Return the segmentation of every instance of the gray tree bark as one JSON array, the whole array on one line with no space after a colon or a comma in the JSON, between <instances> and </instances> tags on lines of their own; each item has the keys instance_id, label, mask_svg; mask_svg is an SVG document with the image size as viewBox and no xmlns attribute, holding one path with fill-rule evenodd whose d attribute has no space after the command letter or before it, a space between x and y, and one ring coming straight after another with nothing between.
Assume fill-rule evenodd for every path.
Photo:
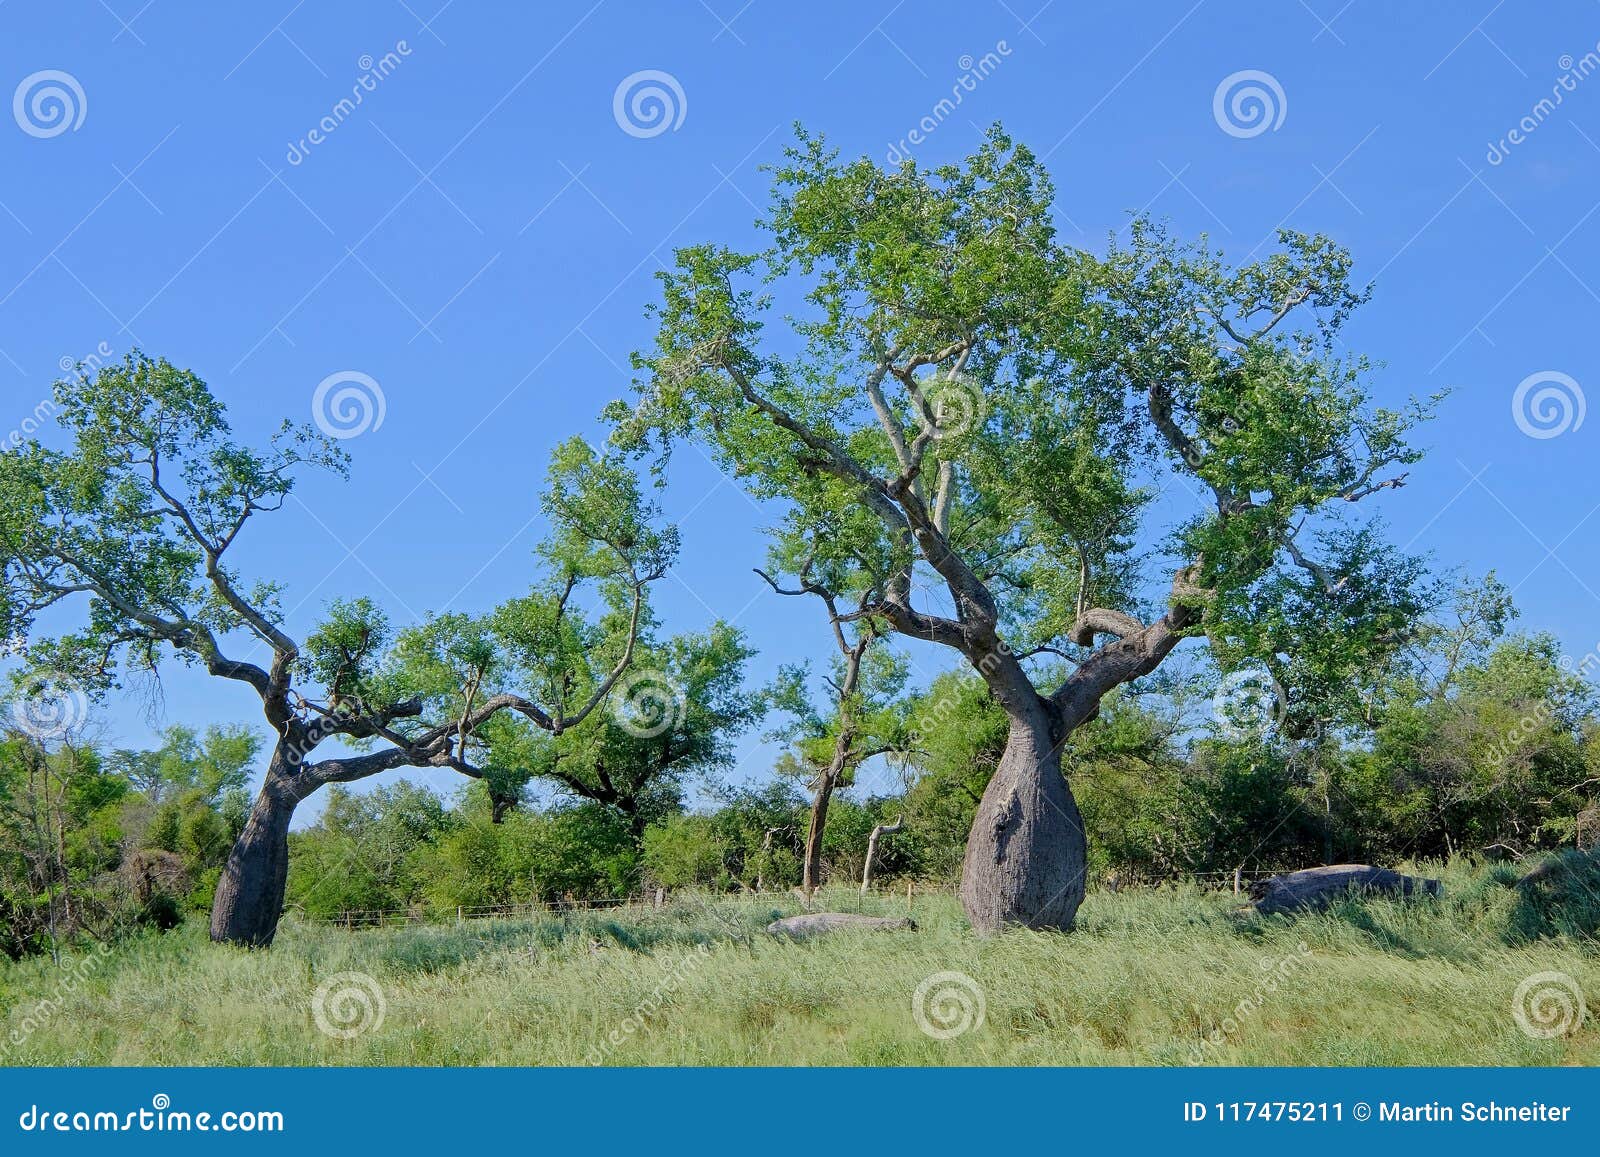
<instances>
[{"instance_id":1,"label":"gray tree bark","mask_svg":"<svg viewBox=\"0 0 1600 1157\"><path fill-rule=\"evenodd\" d=\"M213 901L210 930L211 939L262 949L272 944L284 905L289 859L288 833L295 809L308 792L294 782L294 765L279 747L275 753L262 788L255 801L246 824L234 846L220 876Z\"/></svg>"},{"instance_id":2,"label":"gray tree bark","mask_svg":"<svg viewBox=\"0 0 1600 1157\"><path fill-rule=\"evenodd\" d=\"M894 823L876 825L871 832L866 852L860 891L862 896L867 895L871 885L881 837L901 830L904 819L897 819Z\"/></svg>"},{"instance_id":3,"label":"gray tree bark","mask_svg":"<svg viewBox=\"0 0 1600 1157\"><path fill-rule=\"evenodd\" d=\"M1087 846L1080 813L1061 768L1059 748L1044 711L1035 719L1013 720L1007 746L977 810L963 862L960 898L974 929L984 936L1010 925L1070 931L1085 892Z\"/></svg>"},{"instance_id":4,"label":"gray tree bark","mask_svg":"<svg viewBox=\"0 0 1600 1157\"><path fill-rule=\"evenodd\" d=\"M823 839L835 781L831 767L820 773L813 797L806 839L803 867L802 890L809 897L821 884Z\"/></svg>"}]
</instances>

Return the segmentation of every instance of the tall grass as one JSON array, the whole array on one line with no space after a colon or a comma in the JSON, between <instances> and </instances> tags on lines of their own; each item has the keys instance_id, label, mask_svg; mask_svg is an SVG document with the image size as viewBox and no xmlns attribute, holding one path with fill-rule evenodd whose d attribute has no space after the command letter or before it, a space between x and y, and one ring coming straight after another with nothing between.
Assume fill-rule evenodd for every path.
<instances>
[{"instance_id":1,"label":"tall grass","mask_svg":"<svg viewBox=\"0 0 1600 1157\"><path fill-rule=\"evenodd\" d=\"M828 1065L1150 1064L1183 1065L1591 1064L1600 1062L1600 883L1589 861L1577 859L1538 888L1515 888L1511 872L1466 866L1448 870L1444 899L1346 901L1317 915L1262 917L1242 910L1234 896L1178 886L1088 897L1072 936L1014 931L985 941L972 935L952 896L916 898L917 931L842 933L798 943L767 936L766 922L800 911L799 902L684 896L658 911L575 913L437 927L352 931L289 921L271 951L247 952L209 944L199 923L121 943L69 993L48 959L0 967L0 1044L10 1043L6 1064L441 1065L607 1064ZM1544 1040L1524 1032L1512 1014L1513 995L1525 977L1550 971L1570 978L1598 1010L1571 1033ZM382 996L384 1020L344 1040L318 1029L313 996L339 973L371 976ZM935 986L922 1011L934 1030L974 1022L980 993L984 1022L943 1040L922 1031L912 1004L919 986L936 972L965 975ZM906 915L906 899L878 896L861 905L874 914ZM855 911L855 895L841 892L827 903ZM60 999L41 1017L38 1001ZM20 1045L10 1035L31 1026Z\"/></svg>"}]
</instances>

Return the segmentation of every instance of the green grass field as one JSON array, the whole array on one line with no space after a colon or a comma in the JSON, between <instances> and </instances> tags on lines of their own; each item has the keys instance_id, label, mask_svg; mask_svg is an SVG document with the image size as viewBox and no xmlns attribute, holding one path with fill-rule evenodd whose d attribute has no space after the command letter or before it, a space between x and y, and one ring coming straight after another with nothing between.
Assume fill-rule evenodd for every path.
<instances>
[{"instance_id":1,"label":"green grass field","mask_svg":"<svg viewBox=\"0 0 1600 1157\"><path fill-rule=\"evenodd\" d=\"M1525 896L1504 869L1449 870L1444 900L1345 902L1323 914L1294 918L1240 913L1235 897L1186 887L1090 894L1075 935L1014 932L986 941L971 935L952 896L917 897L915 931L838 933L800 944L767 936L765 922L802 910L796 899L683 897L658 911L589 912L447 926L349 931L288 920L271 951L246 952L209 944L201 922L124 942L105 955L0 966L0 1038L8 1065L122 1065L665 1065L1186 1065L1563 1065L1600 1063L1598 1014L1549 1039L1529 1034L1512 1014L1518 984L1537 973L1562 973L1556 998L1579 990L1600 1006L1600 954L1588 884ZM323 1001L320 1018L343 1037L319 1028L316 991L352 971L370 977L381 996ZM904 916L905 898L829 895L834 909ZM1533 1027L1573 1019L1556 1004L1531 998ZM924 1032L914 1008L918 987L936 973L961 973L922 1001Z\"/></svg>"}]
</instances>

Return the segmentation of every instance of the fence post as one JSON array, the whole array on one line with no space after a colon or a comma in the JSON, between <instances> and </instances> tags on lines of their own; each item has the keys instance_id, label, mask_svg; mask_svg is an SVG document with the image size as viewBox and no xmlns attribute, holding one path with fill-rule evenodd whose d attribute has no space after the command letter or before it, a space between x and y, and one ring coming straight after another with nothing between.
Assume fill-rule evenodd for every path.
<instances>
[{"instance_id":1,"label":"fence post","mask_svg":"<svg viewBox=\"0 0 1600 1157\"><path fill-rule=\"evenodd\" d=\"M1234 869L1233 876L1233 895L1238 896L1241 891L1241 876L1242 866L1239 866Z\"/></svg>"}]
</instances>

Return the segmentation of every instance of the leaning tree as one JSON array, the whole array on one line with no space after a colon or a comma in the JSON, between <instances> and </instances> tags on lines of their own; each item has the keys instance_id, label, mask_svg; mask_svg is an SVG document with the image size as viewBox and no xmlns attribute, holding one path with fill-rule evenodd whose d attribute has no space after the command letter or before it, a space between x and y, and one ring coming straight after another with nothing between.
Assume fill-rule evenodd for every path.
<instances>
[{"instance_id":1,"label":"leaning tree","mask_svg":"<svg viewBox=\"0 0 1600 1157\"><path fill-rule=\"evenodd\" d=\"M195 374L137 353L114 365L57 383L54 395L71 447L57 450L32 440L0 456L0 628L7 638L27 636L26 664L96 696L131 675L157 676L174 661L247 686L256 696L275 736L262 787L218 883L211 920L212 939L250 945L270 945L280 916L288 866L288 831L296 806L325 784L348 783L403 766L435 766L481 777L482 727L506 711L554 735L580 725L601 707L632 662L650 584L665 574L676 548L675 533L654 527L655 510L632 473L575 440L556 449L542 498L553 532L540 550L545 578L527 594L484 617L446 616L396 632L370 599L337 601L303 640L291 636L276 582L247 583L232 563L239 538L256 517L282 508L300 471L309 467L346 472L346 454L314 429L285 424L263 449L234 442L222 406ZM77 599L86 607L75 628L42 639L35 629L39 614Z\"/></svg>"},{"instance_id":2,"label":"leaning tree","mask_svg":"<svg viewBox=\"0 0 1600 1157\"><path fill-rule=\"evenodd\" d=\"M996 128L966 163L929 170L843 162L804 132L776 172L763 251L686 247L662 275L654 347L636 355L641 400L611 406L618 441L638 451L696 438L758 498L780 501L799 525L815 528L829 564L853 571L854 604L840 619L882 622L898 633L951 648L979 671L1010 720L1007 749L986 790L968 840L960 894L975 928L986 933L1009 923L1069 929L1084 892L1085 835L1060 757L1065 737L1092 718L1109 690L1149 674L1186 638L1206 636L1228 670L1259 662L1292 676L1294 656L1315 637L1319 678L1342 656L1392 644L1406 626L1414 569L1368 523L1350 523L1337 512L1400 484L1417 455L1405 438L1432 403L1383 410L1370 402L1364 361L1339 355L1335 336L1367 294L1351 287L1349 255L1324 238L1281 231L1273 254L1231 269L1203 244L1182 245L1142 218L1102 256L1063 245L1052 226L1052 186L1039 161Z\"/></svg>"}]
</instances>

